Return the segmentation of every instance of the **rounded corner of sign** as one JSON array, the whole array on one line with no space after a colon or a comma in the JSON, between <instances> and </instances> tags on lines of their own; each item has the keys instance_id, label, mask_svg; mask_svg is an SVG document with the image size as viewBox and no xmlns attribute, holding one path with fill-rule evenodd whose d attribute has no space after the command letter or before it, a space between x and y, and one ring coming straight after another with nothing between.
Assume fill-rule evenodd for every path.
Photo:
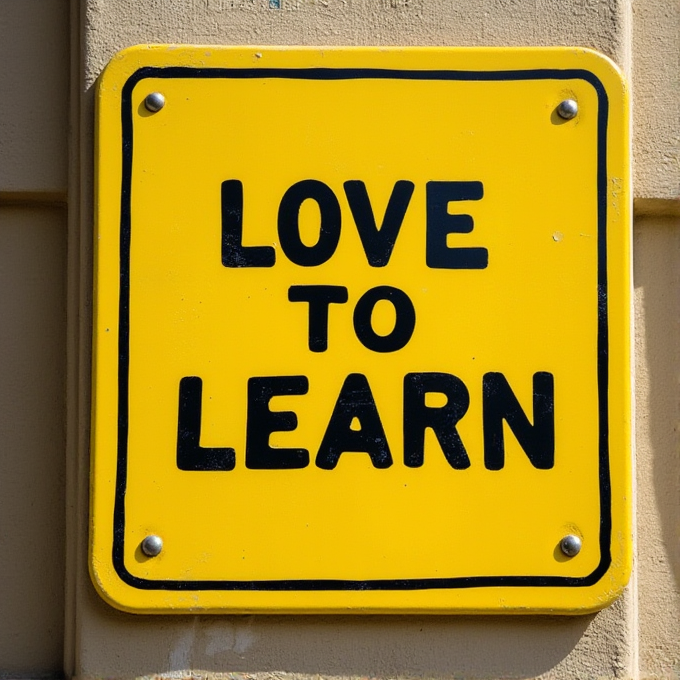
<instances>
[{"instance_id":1,"label":"rounded corner of sign","mask_svg":"<svg viewBox=\"0 0 680 680\"><path fill-rule=\"evenodd\" d=\"M97 87L99 96L106 92L112 86L125 79L125 74L130 71L130 62L132 61L138 65L140 61L138 53L143 46L139 45L135 45L122 49L112 56L99 75L97 79Z\"/></svg>"},{"instance_id":2,"label":"rounded corner of sign","mask_svg":"<svg viewBox=\"0 0 680 680\"><path fill-rule=\"evenodd\" d=\"M624 99L628 96L629 89L626 76L621 67L609 56L601 52L591 48L576 48L576 55L582 67L590 72L594 77L598 79L610 97L619 91Z\"/></svg>"},{"instance_id":3,"label":"rounded corner of sign","mask_svg":"<svg viewBox=\"0 0 680 680\"><path fill-rule=\"evenodd\" d=\"M143 64L148 61L151 54L160 51L165 51L172 46L164 44L150 44L140 43L123 48L115 53L110 60L105 68L105 70L116 65L129 64L131 61L135 67Z\"/></svg>"},{"instance_id":4,"label":"rounded corner of sign","mask_svg":"<svg viewBox=\"0 0 680 680\"><path fill-rule=\"evenodd\" d=\"M89 567L90 578L94 588L101 599L114 609L128 613L137 614L144 613L148 610L141 606L133 588L126 583L115 571L112 565L102 565L95 555L91 555Z\"/></svg>"},{"instance_id":5,"label":"rounded corner of sign","mask_svg":"<svg viewBox=\"0 0 680 680\"><path fill-rule=\"evenodd\" d=\"M582 605L584 606L565 612L568 614L581 615L594 614L613 605L622 595L627 585L628 577L624 578L626 579L616 582L609 582L607 587L598 592L591 598Z\"/></svg>"},{"instance_id":6,"label":"rounded corner of sign","mask_svg":"<svg viewBox=\"0 0 680 680\"><path fill-rule=\"evenodd\" d=\"M99 100L110 92L115 92L121 90L123 86L139 69L159 61L158 55L173 46L167 45L136 44L123 49L114 54L104 68L97 79L97 99Z\"/></svg>"},{"instance_id":7,"label":"rounded corner of sign","mask_svg":"<svg viewBox=\"0 0 680 680\"><path fill-rule=\"evenodd\" d=\"M593 48L585 47L579 47L574 49L576 49L578 53L584 55L585 59L592 60L594 65L600 65L609 70L616 72L621 77L623 77L623 72L617 63L609 56L603 52L600 51Z\"/></svg>"},{"instance_id":8,"label":"rounded corner of sign","mask_svg":"<svg viewBox=\"0 0 680 680\"><path fill-rule=\"evenodd\" d=\"M116 591L120 583L118 576L113 572L112 566L104 566L94 552L95 551L91 551L89 562L89 574L91 582L95 590L101 599L111 606L117 609L123 610L126 608L119 601L116 595Z\"/></svg>"},{"instance_id":9,"label":"rounded corner of sign","mask_svg":"<svg viewBox=\"0 0 680 680\"><path fill-rule=\"evenodd\" d=\"M611 567L598 582L583 590L581 602L575 601L572 607L564 611L565 614L584 615L596 613L614 604L623 594L628 585L631 573L630 561L626 559L625 563Z\"/></svg>"}]
</instances>

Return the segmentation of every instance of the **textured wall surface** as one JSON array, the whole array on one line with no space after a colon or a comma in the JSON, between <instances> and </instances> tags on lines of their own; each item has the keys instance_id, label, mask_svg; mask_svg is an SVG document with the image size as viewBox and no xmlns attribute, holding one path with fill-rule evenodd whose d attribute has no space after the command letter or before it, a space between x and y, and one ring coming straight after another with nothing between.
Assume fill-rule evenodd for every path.
<instances>
[{"instance_id":1,"label":"textured wall surface","mask_svg":"<svg viewBox=\"0 0 680 680\"><path fill-rule=\"evenodd\" d=\"M484 45L575 45L595 48L622 63L628 59L629 5L623 0L573 0L567 3L548 0L462 0L458 2L437 2L433 0L273 0L188 0L184 3L173 0L114 0L88 0L85 16L85 85L90 86L111 57L123 47L143 43L177 43L240 45Z\"/></svg>"}]
</instances>

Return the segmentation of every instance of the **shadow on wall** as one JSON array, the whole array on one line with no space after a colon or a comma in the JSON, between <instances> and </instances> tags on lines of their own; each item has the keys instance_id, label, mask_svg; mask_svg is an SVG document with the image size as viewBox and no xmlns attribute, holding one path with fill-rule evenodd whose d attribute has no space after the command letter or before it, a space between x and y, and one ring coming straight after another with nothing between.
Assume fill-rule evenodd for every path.
<instances>
[{"instance_id":1,"label":"shadow on wall","mask_svg":"<svg viewBox=\"0 0 680 680\"><path fill-rule=\"evenodd\" d=\"M676 593L680 593L680 402L678 394L680 369L680 218L649 217L638 220L635 237L635 284L638 309L636 346L637 350L638 414L637 438L638 442L638 551L643 577L648 573L650 580L662 576L664 562L668 561ZM673 594L665 592L666 606L672 606ZM645 579L641 578L641 588L645 588ZM645 562L652 562L645 570Z\"/></svg>"},{"instance_id":2,"label":"shadow on wall","mask_svg":"<svg viewBox=\"0 0 680 680\"><path fill-rule=\"evenodd\" d=\"M193 662L230 657L230 667L249 673L281 670L308 675L378 677L486 677L527 678L543 674L559 664L578 642L592 617L572 619L506 619L478 617L353 617L277 617L270 619L243 617L227 629L213 619L197 621L177 638L172 660L174 668L193 667Z\"/></svg>"},{"instance_id":3,"label":"shadow on wall","mask_svg":"<svg viewBox=\"0 0 680 680\"><path fill-rule=\"evenodd\" d=\"M385 678L534 678L547 673L566 680L583 680L587 677L625 677L627 672L625 602L621 599L598 615L570 616L186 616L163 617L131 615L112 609L102 601L88 582L86 610L97 628L96 638L107 643L81 649L82 676L95 677L100 670L116 668L115 677L144 676L170 677L228 673L231 680L281 680L282 676L297 680L302 677Z\"/></svg>"}]
</instances>

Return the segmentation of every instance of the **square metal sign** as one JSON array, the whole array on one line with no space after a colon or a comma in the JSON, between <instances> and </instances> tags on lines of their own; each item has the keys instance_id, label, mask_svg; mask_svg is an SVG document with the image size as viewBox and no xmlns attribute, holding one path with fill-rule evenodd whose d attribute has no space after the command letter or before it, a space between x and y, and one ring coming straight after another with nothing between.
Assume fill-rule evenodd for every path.
<instances>
[{"instance_id":1,"label":"square metal sign","mask_svg":"<svg viewBox=\"0 0 680 680\"><path fill-rule=\"evenodd\" d=\"M630 213L627 93L621 75L607 58L585 49L319 48L240 48L142 45L116 55L100 79L97 97L95 314L90 568L98 592L115 607L138 612L531 612L576 613L598 609L612 601L627 583L631 560Z\"/></svg>"}]
</instances>

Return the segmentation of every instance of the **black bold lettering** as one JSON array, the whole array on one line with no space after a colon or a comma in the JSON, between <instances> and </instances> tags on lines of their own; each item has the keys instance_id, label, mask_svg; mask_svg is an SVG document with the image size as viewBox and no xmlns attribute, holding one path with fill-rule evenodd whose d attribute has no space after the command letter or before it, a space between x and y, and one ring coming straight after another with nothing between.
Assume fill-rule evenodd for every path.
<instances>
[{"instance_id":1,"label":"black bold lettering","mask_svg":"<svg viewBox=\"0 0 680 680\"><path fill-rule=\"evenodd\" d=\"M334 193L327 185L317 180L307 179L296 183L287 190L280 203L278 215L278 231L281 247L288 258L294 263L305 267L318 266L328 261L335 251L339 241L341 226L341 215L340 206ZM317 201L320 212L320 227L319 238L315 246L307 246L302 242L299 225L299 213L301 205L308 199Z\"/></svg>"},{"instance_id":2,"label":"black bold lettering","mask_svg":"<svg viewBox=\"0 0 680 680\"><path fill-rule=\"evenodd\" d=\"M457 424L467 411L469 406L469 392L464 383L456 376L445 373L408 373L404 379L403 425L404 441L404 461L407 466L413 468L422 466L424 461L424 449L425 431L428 427L432 429L449 464L455 469L465 469L470 467L470 461L463 443L456 429ZM439 393L446 396L448 402L442 407L428 407L425 402L426 393Z\"/></svg>"},{"instance_id":3,"label":"black bold lettering","mask_svg":"<svg viewBox=\"0 0 680 680\"><path fill-rule=\"evenodd\" d=\"M463 182L429 181L426 186L427 219L426 260L427 266L431 268L456 269L485 269L488 265L488 250L482 247L450 248L447 244L447 235L451 233L470 233L474 227L473 218L467 214L449 214L448 205L450 201L480 200L483 196L483 183L478 181Z\"/></svg>"},{"instance_id":4,"label":"black bold lettering","mask_svg":"<svg viewBox=\"0 0 680 680\"><path fill-rule=\"evenodd\" d=\"M179 404L176 466L181 470L188 471L228 471L235 468L235 452L233 448L208 448L200 446L202 407L202 381L200 377L192 376L181 378L179 386Z\"/></svg>"},{"instance_id":5,"label":"black bold lettering","mask_svg":"<svg viewBox=\"0 0 680 680\"><path fill-rule=\"evenodd\" d=\"M328 327L329 307L331 303L339 304L346 303L348 299L347 288L343 286L323 285L294 285L289 288L288 299L292 302L309 302L309 349L314 352L323 352L327 350L328 338Z\"/></svg>"},{"instance_id":6,"label":"black bold lettering","mask_svg":"<svg viewBox=\"0 0 680 680\"><path fill-rule=\"evenodd\" d=\"M552 374L547 372L536 372L533 377L533 410L534 424L531 425L503 373L486 373L483 378L483 423L485 467L490 470L501 470L504 466L504 441L503 420L506 421L534 467L538 469L551 469L554 465L555 434L554 417L554 379Z\"/></svg>"},{"instance_id":7,"label":"black bold lettering","mask_svg":"<svg viewBox=\"0 0 680 680\"><path fill-rule=\"evenodd\" d=\"M304 449L282 448L272 448L269 443L270 434L277 431L285 432L295 430L298 423L296 414L291 411L272 412L269 408L269 403L272 397L286 395L305 395L308 391L308 380L306 376L276 376L274 377L253 377L248 380L248 402L246 450L246 467L250 469L298 469L306 467L309 463L309 452Z\"/></svg>"},{"instance_id":8,"label":"black bold lettering","mask_svg":"<svg viewBox=\"0 0 680 680\"><path fill-rule=\"evenodd\" d=\"M402 290L389 286L378 286L367 291L359 300L355 308L353 318L354 327L357 337L366 348L379 353L393 352L402 349L410 340L414 331L416 318L413 304L408 296ZM374 332L372 325L372 315L374 307L381 300L389 300L395 308L396 318L394 329L387 335L383 337Z\"/></svg>"},{"instance_id":9,"label":"black bold lettering","mask_svg":"<svg viewBox=\"0 0 680 680\"><path fill-rule=\"evenodd\" d=\"M349 374L344 382L316 457L316 464L319 468L330 470L335 468L342 452L359 452L368 453L375 468L389 468L392 464L392 458L384 430L366 376L362 374ZM359 429L352 429L351 425L355 417L360 425Z\"/></svg>"},{"instance_id":10,"label":"black bold lettering","mask_svg":"<svg viewBox=\"0 0 680 680\"><path fill-rule=\"evenodd\" d=\"M401 180L396 182L388 203L381 227L378 229L375 218L364 182L357 180L352 180L344 182L344 187L350 208L360 236L369 265L373 267L385 267L388 263L414 189L414 184L409 181Z\"/></svg>"},{"instance_id":11,"label":"black bold lettering","mask_svg":"<svg viewBox=\"0 0 680 680\"><path fill-rule=\"evenodd\" d=\"M248 267L272 267L275 263L275 249L271 246L242 246L243 222L243 187L240 180L228 180L221 183L222 235L222 262L225 267L235 268Z\"/></svg>"}]
</instances>

